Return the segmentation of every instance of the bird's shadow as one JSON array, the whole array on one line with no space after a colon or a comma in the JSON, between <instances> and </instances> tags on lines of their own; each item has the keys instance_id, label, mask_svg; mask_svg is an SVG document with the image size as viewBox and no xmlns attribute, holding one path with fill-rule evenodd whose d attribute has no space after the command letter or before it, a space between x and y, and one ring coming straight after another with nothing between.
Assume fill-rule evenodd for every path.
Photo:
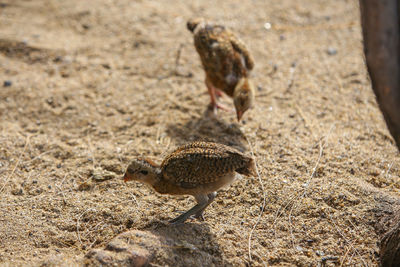
<instances>
[{"instance_id":1,"label":"bird's shadow","mask_svg":"<svg viewBox=\"0 0 400 267\"><path fill-rule=\"evenodd\" d=\"M179 145L194 141L207 141L221 143L235 148L244 153L248 149L248 145L245 136L241 130L238 123L228 123L211 112L210 109L206 109L201 117L189 120L183 123L178 122L168 124L166 132L171 138L176 140Z\"/></svg>"},{"instance_id":2,"label":"bird's shadow","mask_svg":"<svg viewBox=\"0 0 400 267\"><path fill-rule=\"evenodd\" d=\"M172 225L166 222L154 221L146 225L142 230L148 231L155 235L163 238L165 243L168 244L168 255L164 255L167 261L174 266L220 266L223 262L223 253L216 241L217 239L210 229L206 222L201 223L188 221L184 223L176 225Z\"/></svg>"}]
</instances>

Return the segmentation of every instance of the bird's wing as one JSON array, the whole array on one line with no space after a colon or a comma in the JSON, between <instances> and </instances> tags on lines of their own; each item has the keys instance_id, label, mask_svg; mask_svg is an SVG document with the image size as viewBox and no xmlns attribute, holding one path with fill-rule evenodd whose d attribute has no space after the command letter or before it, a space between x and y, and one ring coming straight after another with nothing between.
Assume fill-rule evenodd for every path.
<instances>
[{"instance_id":1,"label":"bird's wing","mask_svg":"<svg viewBox=\"0 0 400 267\"><path fill-rule=\"evenodd\" d=\"M179 148L167 157L163 162L161 166L163 177L173 183L185 188L193 188L203 184L211 183L216 181L221 177L236 170L236 169L241 168L244 163L242 154L228 147L212 143L196 142Z\"/></svg>"},{"instance_id":2,"label":"bird's wing","mask_svg":"<svg viewBox=\"0 0 400 267\"><path fill-rule=\"evenodd\" d=\"M238 38L233 34L230 34L230 42L232 46L244 59L245 66L249 71L253 69L254 67L254 60L252 56L246 46L243 41Z\"/></svg>"}]
</instances>

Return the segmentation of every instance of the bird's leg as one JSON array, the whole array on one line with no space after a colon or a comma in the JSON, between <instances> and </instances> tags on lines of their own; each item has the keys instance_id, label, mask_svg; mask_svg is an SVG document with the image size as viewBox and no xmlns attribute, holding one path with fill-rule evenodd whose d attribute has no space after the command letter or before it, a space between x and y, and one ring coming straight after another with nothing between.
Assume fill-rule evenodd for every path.
<instances>
[{"instance_id":1,"label":"bird's leg","mask_svg":"<svg viewBox=\"0 0 400 267\"><path fill-rule=\"evenodd\" d=\"M207 195L199 195L201 196L196 196L196 201L199 203L193 207L183 214L169 221L172 224L180 224L184 222L191 216L198 213L205 209L208 205L208 203L209 199Z\"/></svg>"},{"instance_id":2,"label":"bird's leg","mask_svg":"<svg viewBox=\"0 0 400 267\"><path fill-rule=\"evenodd\" d=\"M206 205L199 211L195 213L194 217L201 221L205 221L204 220L203 214L205 209L212 203L215 198L217 194L216 192L213 192L207 195L208 196L208 200Z\"/></svg>"},{"instance_id":3,"label":"bird's leg","mask_svg":"<svg viewBox=\"0 0 400 267\"><path fill-rule=\"evenodd\" d=\"M215 90L215 93L217 97L222 97L223 95L223 93L219 90Z\"/></svg>"},{"instance_id":4,"label":"bird's leg","mask_svg":"<svg viewBox=\"0 0 400 267\"><path fill-rule=\"evenodd\" d=\"M230 111L232 110L228 107L227 107L224 105L217 102L217 94L221 94L222 93L215 89L215 88L210 81L206 78L206 80L205 82L207 86L210 97L211 102L210 104L212 107L215 114L217 114L217 110L220 109L226 111ZM217 93L218 92L220 93Z\"/></svg>"}]
</instances>

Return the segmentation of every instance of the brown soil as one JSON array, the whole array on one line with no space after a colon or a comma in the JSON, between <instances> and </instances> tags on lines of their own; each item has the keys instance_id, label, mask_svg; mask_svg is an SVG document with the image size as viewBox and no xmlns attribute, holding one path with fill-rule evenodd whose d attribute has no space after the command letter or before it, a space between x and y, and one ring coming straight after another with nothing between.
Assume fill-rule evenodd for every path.
<instances>
[{"instance_id":1,"label":"brown soil","mask_svg":"<svg viewBox=\"0 0 400 267\"><path fill-rule=\"evenodd\" d=\"M55 256L73 262L93 248L101 247L118 234L131 229L149 230L157 234L165 234L211 256L214 265L281 265L315 266L319 264L376 266L379 262L378 235L380 230L375 223L380 217L393 211L391 206L399 203L400 175L400 159L377 106L364 66L358 6L356 0L268 1L118 1L100 0L96 1L2 0L0 4L0 170L0 264L7 265L50 262ZM141 155L160 159L178 145L197 139L218 141L255 154L264 191L257 177L236 181L231 187L220 192L215 202L206 210L206 222L188 221L185 225L154 230L193 204L193 198L160 196L141 184L122 182L121 177L130 159ZM255 108L246 114L243 123L236 123L234 114L222 113L215 119L207 113L208 95L203 81L204 74L185 23L188 18L202 16L229 26L247 43L257 60L253 79L258 87ZM177 66L176 56L181 46L181 55ZM3 81L11 81L11 86L3 86ZM268 22L273 26L268 30L264 26ZM264 194L266 202L261 218ZM225 97L226 104L232 105L231 100Z\"/></svg>"}]
</instances>

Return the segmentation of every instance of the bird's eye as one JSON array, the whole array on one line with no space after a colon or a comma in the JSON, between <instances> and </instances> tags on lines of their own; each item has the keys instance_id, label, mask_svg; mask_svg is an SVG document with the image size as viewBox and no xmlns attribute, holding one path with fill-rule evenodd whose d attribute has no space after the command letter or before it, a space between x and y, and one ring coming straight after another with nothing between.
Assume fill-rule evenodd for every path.
<instances>
[{"instance_id":1,"label":"bird's eye","mask_svg":"<svg viewBox=\"0 0 400 267\"><path fill-rule=\"evenodd\" d=\"M146 170L141 170L140 173L144 175L147 175L148 173L148 171Z\"/></svg>"}]
</instances>

